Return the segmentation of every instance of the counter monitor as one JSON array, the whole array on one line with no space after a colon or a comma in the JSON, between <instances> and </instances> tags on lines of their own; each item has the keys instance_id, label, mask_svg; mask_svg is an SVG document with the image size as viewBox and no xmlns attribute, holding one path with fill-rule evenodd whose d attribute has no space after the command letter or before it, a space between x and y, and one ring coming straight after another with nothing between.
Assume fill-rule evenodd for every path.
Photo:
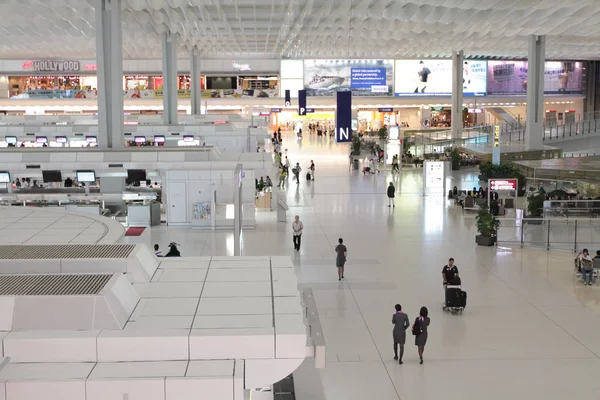
<instances>
[{"instance_id":1,"label":"counter monitor","mask_svg":"<svg viewBox=\"0 0 600 400\"><path fill-rule=\"evenodd\" d=\"M17 137L13 136L7 136L6 135L5 140L8 145L15 145L16 147L17 141Z\"/></svg>"},{"instance_id":2,"label":"counter monitor","mask_svg":"<svg viewBox=\"0 0 600 400\"><path fill-rule=\"evenodd\" d=\"M95 171L86 171L80 170L82 171L76 171L76 176L77 182L93 183L96 182L96 178Z\"/></svg>"},{"instance_id":3,"label":"counter monitor","mask_svg":"<svg viewBox=\"0 0 600 400\"><path fill-rule=\"evenodd\" d=\"M48 141L47 137L43 136L37 136L36 139L36 143L41 144L47 144L48 142Z\"/></svg>"},{"instance_id":4,"label":"counter monitor","mask_svg":"<svg viewBox=\"0 0 600 400\"><path fill-rule=\"evenodd\" d=\"M142 169L128 169L127 172L127 179L131 182L137 182L146 181L146 170Z\"/></svg>"},{"instance_id":5,"label":"counter monitor","mask_svg":"<svg viewBox=\"0 0 600 400\"><path fill-rule=\"evenodd\" d=\"M43 182L45 183L58 182L62 182L62 175L60 170L42 170Z\"/></svg>"},{"instance_id":6,"label":"counter monitor","mask_svg":"<svg viewBox=\"0 0 600 400\"><path fill-rule=\"evenodd\" d=\"M184 137L183 135L183 141L186 142L193 142L194 140L194 136L185 135Z\"/></svg>"},{"instance_id":7,"label":"counter monitor","mask_svg":"<svg viewBox=\"0 0 600 400\"><path fill-rule=\"evenodd\" d=\"M91 143L96 143L97 141L97 137L95 136L86 136L86 142Z\"/></svg>"},{"instance_id":8,"label":"counter monitor","mask_svg":"<svg viewBox=\"0 0 600 400\"><path fill-rule=\"evenodd\" d=\"M55 141L57 143L62 144L66 144L67 142L67 137L65 136L56 136Z\"/></svg>"},{"instance_id":9,"label":"counter monitor","mask_svg":"<svg viewBox=\"0 0 600 400\"><path fill-rule=\"evenodd\" d=\"M164 143L165 141L165 136L163 136L155 135L154 138L154 142L157 143Z\"/></svg>"},{"instance_id":10,"label":"counter monitor","mask_svg":"<svg viewBox=\"0 0 600 400\"><path fill-rule=\"evenodd\" d=\"M0 183L11 183L10 174L8 171L0 171Z\"/></svg>"},{"instance_id":11,"label":"counter monitor","mask_svg":"<svg viewBox=\"0 0 600 400\"><path fill-rule=\"evenodd\" d=\"M146 137L144 136L135 136L134 141L137 144L142 144L146 143Z\"/></svg>"}]
</instances>

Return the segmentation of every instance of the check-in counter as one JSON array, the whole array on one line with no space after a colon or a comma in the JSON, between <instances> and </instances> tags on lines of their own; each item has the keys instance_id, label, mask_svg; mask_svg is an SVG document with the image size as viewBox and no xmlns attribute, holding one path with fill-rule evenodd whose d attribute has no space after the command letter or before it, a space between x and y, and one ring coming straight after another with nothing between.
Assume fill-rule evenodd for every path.
<instances>
[{"instance_id":1,"label":"check-in counter","mask_svg":"<svg viewBox=\"0 0 600 400\"><path fill-rule=\"evenodd\" d=\"M152 202L147 204L131 203L127 204L127 225L130 227L148 227L158 225L160 225L161 221L160 204L156 202Z\"/></svg>"}]
</instances>

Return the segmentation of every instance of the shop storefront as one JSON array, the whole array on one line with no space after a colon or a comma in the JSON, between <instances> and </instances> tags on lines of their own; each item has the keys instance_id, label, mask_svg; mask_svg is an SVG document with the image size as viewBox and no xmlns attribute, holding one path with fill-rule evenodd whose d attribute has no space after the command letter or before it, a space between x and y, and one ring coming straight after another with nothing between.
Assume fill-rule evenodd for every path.
<instances>
[{"instance_id":1,"label":"shop storefront","mask_svg":"<svg viewBox=\"0 0 600 400\"><path fill-rule=\"evenodd\" d=\"M335 110L332 108L307 108L307 115L303 116L298 115L297 110L274 108L270 110L271 112L270 125L272 130L280 127L283 129L298 131L301 127L303 133L309 134L309 126L319 126L323 127L323 131L334 128L335 122Z\"/></svg>"}]
</instances>

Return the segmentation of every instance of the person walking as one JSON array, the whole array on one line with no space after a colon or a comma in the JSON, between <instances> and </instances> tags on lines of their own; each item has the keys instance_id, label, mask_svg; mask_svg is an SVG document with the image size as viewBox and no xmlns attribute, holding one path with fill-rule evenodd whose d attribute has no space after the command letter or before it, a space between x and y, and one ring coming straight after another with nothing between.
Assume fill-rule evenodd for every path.
<instances>
[{"instance_id":1,"label":"person walking","mask_svg":"<svg viewBox=\"0 0 600 400\"><path fill-rule=\"evenodd\" d=\"M299 177L300 173L302 170L299 163L296 163L296 164L292 170L293 173L297 181L297 184L299 184Z\"/></svg>"},{"instance_id":2,"label":"person walking","mask_svg":"<svg viewBox=\"0 0 600 400\"><path fill-rule=\"evenodd\" d=\"M315 165L313 160L311 160L311 164L310 164L309 168L311 175L311 180L314 181L314 175L315 169Z\"/></svg>"},{"instance_id":3,"label":"person walking","mask_svg":"<svg viewBox=\"0 0 600 400\"><path fill-rule=\"evenodd\" d=\"M418 348L418 352L420 360L420 364L423 364L423 358L424 348L426 344L428 336L428 327L430 324L430 319L428 316L428 309L424 306L420 308L419 317L416 318L412 328L413 335L415 335L415 344Z\"/></svg>"},{"instance_id":4,"label":"person walking","mask_svg":"<svg viewBox=\"0 0 600 400\"><path fill-rule=\"evenodd\" d=\"M295 220L292 224L294 249L297 251L301 250L300 249L301 241L301 237L303 229L303 224L300 220L298 215L295 215Z\"/></svg>"},{"instance_id":5,"label":"person walking","mask_svg":"<svg viewBox=\"0 0 600 400\"><path fill-rule=\"evenodd\" d=\"M388 207L394 207L395 209L395 187L391 181L387 189L388 205Z\"/></svg>"},{"instance_id":6,"label":"person walking","mask_svg":"<svg viewBox=\"0 0 600 400\"><path fill-rule=\"evenodd\" d=\"M280 177L278 186L280 189L284 189L285 187L285 180L287 176L287 174L285 166L281 166L280 169Z\"/></svg>"},{"instance_id":7,"label":"person walking","mask_svg":"<svg viewBox=\"0 0 600 400\"><path fill-rule=\"evenodd\" d=\"M341 281L344 277L344 268L347 257L347 249L343 242L343 238L338 238L338 244L335 248L336 256L336 265L338 272L338 280Z\"/></svg>"},{"instance_id":8,"label":"person walking","mask_svg":"<svg viewBox=\"0 0 600 400\"><path fill-rule=\"evenodd\" d=\"M393 331L394 351L394 360L398 360L400 364L404 364L402 360L404 352L404 347L406 340L406 330L410 325L409 319L407 315L402 312L402 308L400 304L396 304L395 307L396 312L393 316L392 320L392 324L394 325ZM398 356L398 347L400 347L400 356Z\"/></svg>"}]
</instances>

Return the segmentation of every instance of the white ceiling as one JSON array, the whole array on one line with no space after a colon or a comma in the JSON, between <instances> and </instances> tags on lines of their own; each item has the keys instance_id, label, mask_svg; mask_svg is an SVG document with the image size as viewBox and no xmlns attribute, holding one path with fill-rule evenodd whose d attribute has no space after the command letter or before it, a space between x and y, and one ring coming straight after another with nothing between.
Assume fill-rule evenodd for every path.
<instances>
[{"instance_id":1,"label":"white ceiling","mask_svg":"<svg viewBox=\"0 0 600 400\"><path fill-rule=\"evenodd\" d=\"M453 50L465 50L465 56L526 57L527 36L533 34L547 34L547 58L600 59L600 0L260 0L123 0L123 44L125 58L160 58L160 33L169 31L180 36L180 57L186 57L192 45L197 45L203 57L274 58L373 58L448 57ZM0 58L95 57L94 0L0 0Z\"/></svg>"}]
</instances>

